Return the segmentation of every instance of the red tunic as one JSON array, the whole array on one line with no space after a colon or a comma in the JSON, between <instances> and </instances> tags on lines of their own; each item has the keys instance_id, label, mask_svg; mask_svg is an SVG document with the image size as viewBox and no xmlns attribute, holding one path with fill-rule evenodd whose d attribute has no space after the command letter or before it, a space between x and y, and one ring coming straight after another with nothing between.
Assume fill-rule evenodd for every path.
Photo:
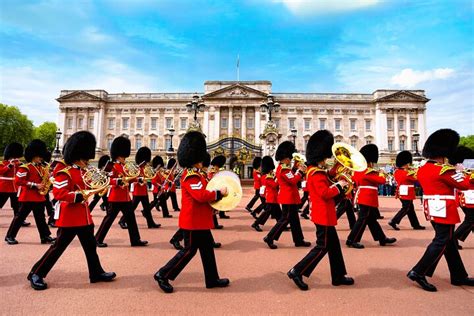
<instances>
[{"instance_id":1,"label":"red tunic","mask_svg":"<svg viewBox=\"0 0 474 316\"><path fill-rule=\"evenodd\" d=\"M147 196L148 194L147 186L146 182L139 183L141 182L138 181L136 182L131 183L131 191L133 196ZM144 177L144 166L140 166L140 177Z\"/></svg>"},{"instance_id":2,"label":"red tunic","mask_svg":"<svg viewBox=\"0 0 474 316\"><path fill-rule=\"evenodd\" d=\"M417 175L418 180L423 190L423 198L425 214L426 214L428 218L437 223L444 224L455 224L460 222L455 195L455 189L466 190L470 187L469 178L462 173L457 173L454 167L437 163L433 161L428 161L426 164L419 168ZM429 202L437 199L446 202L446 217L429 216Z\"/></svg>"},{"instance_id":3,"label":"red tunic","mask_svg":"<svg viewBox=\"0 0 474 316\"><path fill-rule=\"evenodd\" d=\"M339 195L342 191L339 186L330 182L327 170L316 167L310 167L307 172L307 184L309 192L310 208L310 216L313 223L326 226L337 226L337 219L334 198Z\"/></svg>"},{"instance_id":4,"label":"red tunic","mask_svg":"<svg viewBox=\"0 0 474 316\"><path fill-rule=\"evenodd\" d=\"M217 191L208 191L206 188L208 181L204 175L198 169L192 168L194 169L186 169L183 173L182 180L182 206L179 218L179 227L188 230L205 230L214 228L213 215L213 210L208 202L216 200L217 196Z\"/></svg>"},{"instance_id":5,"label":"red tunic","mask_svg":"<svg viewBox=\"0 0 474 316\"><path fill-rule=\"evenodd\" d=\"M18 188L14 181L15 179L15 175L19 167L21 162L16 159L12 162L8 161L4 161L0 163L0 192L5 193L14 193L18 191Z\"/></svg>"},{"instance_id":6,"label":"red tunic","mask_svg":"<svg viewBox=\"0 0 474 316\"><path fill-rule=\"evenodd\" d=\"M153 185L153 193L157 195L160 190L163 183L164 179L161 174L161 170L158 170L155 175L155 176L151 181Z\"/></svg>"},{"instance_id":7,"label":"red tunic","mask_svg":"<svg viewBox=\"0 0 474 316\"><path fill-rule=\"evenodd\" d=\"M174 180L175 180L174 174L172 173L171 173L168 178L168 179L165 184L165 190L168 192L176 192L176 185Z\"/></svg>"},{"instance_id":8,"label":"red tunic","mask_svg":"<svg viewBox=\"0 0 474 316\"><path fill-rule=\"evenodd\" d=\"M474 174L473 172L470 176L470 185L468 190L457 190L458 194L458 200L459 204L461 207L470 208L474 208Z\"/></svg>"},{"instance_id":9,"label":"red tunic","mask_svg":"<svg viewBox=\"0 0 474 316\"><path fill-rule=\"evenodd\" d=\"M298 170L295 172L293 172L290 166L283 164L279 164L276 171L276 177L278 181L279 185L278 202L280 204L300 204L301 200L300 198L297 184L302 178L302 173Z\"/></svg>"},{"instance_id":10,"label":"red tunic","mask_svg":"<svg viewBox=\"0 0 474 316\"><path fill-rule=\"evenodd\" d=\"M417 181L415 175L408 175L408 171L402 168L397 168L394 173L395 180L397 183L397 197L403 200L413 200L416 198L415 193L415 189L414 185Z\"/></svg>"},{"instance_id":11,"label":"red tunic","mask_svg":"<svg viewBox=\"0 0 474 316\"><path fill-rule=\"evenodd\" d=\"M357 186L357 190L355 198L355 204L368 206L373 207L378 207L378 185L385 184L386 180L384 175L371 168L366 169L366 170L354 173L353 180Z\"/></svg>"},{"instance_id":12,"label":"red tunic","mask_svg":"<svg viewBox=\"0 0 474 316\"><path fill-rule=\"evenodd\" d=\"M53 194L55 199L59 201L59 217L56 213L55 219L57 217L56 224L59 227L76 227L92 225L94 224L91 216L87 202L81 203L75 203L77 193L86 188L82 176L84 172L77 166L70 167L66 167L59 171L58 171L53 184Z\"/></svg>"},{"instance_id":13,"label":"red tunic","mask_svg":"<svg viewBox=\"0 0 474 316\"><path fill-rule=\"evenodd\" d=\"M261 175L259 171L254 169L253 172L254 189L256 190L260 189L261 185Z\"/></svg>"},{"instance_id":14,"label":"red tunic","mask_svg":"<svg viewBox=\"0 0 474 316\"><path fill-rule=\"evenodd\" d=\"M59 171L67 167L64 161L65 160L56 160L51 163L51 168L53 171L52 176L55 177Z\"/></svg>"},{"instance_id":15,"label":"red tunic","mask_svg":"<svg viewBox=\"0 0 474 316\"><path fill-rule=\"evenodd\" d=\"M119 162L115 162L112 169L112 173L110 181L111 186L109 190L108 197L108 202L126 202L131 201L129 191L129 186L122 183L121 180L124 177L126 177L125 173L123 169L123 164ZM132 179L131 183L136 182L136 179Z\"/></svg>"},{"instance_id":16,"label":"red tunic","mask_svg":"<svg viewBox=\"0 0 474 316\"><path fill-rule=\"evenodd\" d=\"M40 194L38 190L35 185L42 184L42 175L45 170L41 165L37 165L32 163L28 163L20 166L16 174L15 179L15 185L19 186L18 199L21 202L45 202L45 196Z\"/></svg>"},{"instance_id":17,"label":"red tunic","mask_svg":"<svg viewBox=\"0 0 474 316\"><path fill-rule=\"evenodd\" d=\"M276 178L274 173L272 172L262 177L262 183L265 187L265 195L266 203L273 204L277 204L278 202L278 192L279 186Z\"/></svg>"}]
</instances>

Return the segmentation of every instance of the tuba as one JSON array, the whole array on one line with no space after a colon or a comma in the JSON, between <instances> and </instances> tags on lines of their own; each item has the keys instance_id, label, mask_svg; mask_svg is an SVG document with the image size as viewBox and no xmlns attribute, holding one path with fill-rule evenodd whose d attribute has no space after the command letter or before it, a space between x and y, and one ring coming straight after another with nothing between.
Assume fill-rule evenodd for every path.
<instances>
[{"instance_id":1,"label":"tuba","mask_svg":"<svg viewBox=\"0 0 474 316\"><path fill-rule=\"evenodd\" d=\"M42 168L42 175L41 173L42 181L41 183L43 186L44 187L37 192L41 195L47 195L49 191L52 184L52 182L50 178L50 164L45 163L45 164Z\"/></svg>"},{"instance_id":2,"label":"tuba","mask_svg":"<svg viewBox=\"0 0 474 316\"><path fill-rule=\"evenodd\" d=\"M344 188L345 194L349 193L353 190L354 184L352 178L354 171L364 171L367 167L367 163L363 155L353 147L347 144L341 142L333 143L332 149L332 153L335 158L333 169L335 170L335 176L331 180L335 183L341 180L346 180L349 184Z\"/></svg>"},{"instance_id":3,"label":"tuba","mask_svg":"<svg viewBox=\"0 0 474 316\"><path fill-rule=\"evenodd\" d=\"M109 187L110 179L104 171L91 166L86 169L86 172L82 175L83 181L87 189L85 190L81 190L82 195L84 196L84 200L87 200L88 197L97 193L103 195Z\"/></svg>"}]
</instances>

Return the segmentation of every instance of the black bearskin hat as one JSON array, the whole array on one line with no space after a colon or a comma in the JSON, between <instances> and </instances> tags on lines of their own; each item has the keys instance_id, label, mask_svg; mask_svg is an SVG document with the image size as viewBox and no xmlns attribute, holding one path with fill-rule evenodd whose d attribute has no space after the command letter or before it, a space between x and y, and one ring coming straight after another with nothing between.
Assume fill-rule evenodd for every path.
<instances>
[{"instance_id":1,"label":"black bearskin hat","mask_svg":"<svg viewBox=\"0 0 474 316\"><path fill-rule=\"evenodd\" d=\"M46 145L43 141L38 139L33 139L27 146L24 153L25 159L28 163L32 161L34 157L41 157L43 158L46 154L47 150Z\"/></svg>"},{"instance_id":2,"label":"black bearskin hat","mask_svg":"<svg viewBox=\"0 0 474 316\"><path fill-rule=\"evenodd\" d=\"M140 148L139 148L136 154L135 159L136 164L140 165L144 163L149 163L151 160L151 154L152 156L151 150L147 147L142 147Z\"/></svg>"},{"instance_id":3,"label":"black bearskin hat","mask_svg":"<svg viewBox=\"0 0 474 316\"><path fill-rule=\"evenodd\" d=\"M185 134L182 139L180 143L178 148L177 155L178 161L181 167L185 168L189 168L198 163L203 162L206 157L206 142L204 136L201 132L196 131L192 131Z\"/></svg>"},{"instance_id":4,"label":"black bearskin hat","mask_svg":"<svg viewBox=\"0 0 474 316\"><path fill-rule=\"evenodd\" d=\"M401 167L407 164L411 164L413 160L412 155L409 151L402 151L396 155L396 166L400 168Z\"/></svg>"},{"instance_id":5,"label":"black bearskin hat","mask_svg":"<svg viewBox=\"0 0 474 316\"><path fill-rule=\"evenodd\" d=\"M123 136L119 136L113 140L110 151L111 156L112 160L116 160L118 157L122 157L126 158L130 156L131 144L130 140L127 138Z\"/></svg>"},{"instance_id":6,"label":"black bearskin hat","mask_svg":"<svg viewBox=\"0 0 474 316\"><path fill-rule=\"evenodd\" d=\"M377 163L378 161L379 156L378 147L374 144L367 144L360 149L360 153L363 155L367 162L368 163Z\"/></svg>"},{"instance_id":7,"label":"black bearskin hat","mask_svg":"<svg viewBox=\"0 0 474 316\"><path fill-rule=\"evenodd\" d=\"M292 159L292 154L296 152L296 149L294 144L290 141L283 141L278 147L276 151L275 158L278 162L286 158L288 158Z\"/></svg>"},{"instance_id":8,"label":"black bearskin hat","mask_svg":"<svg viewBox=\"0 0 474 316\"><path fill-rule=\"evenodd\" d=\"M255 157L253 160L252 165L253 169L257 169L261 167L262 159L261 157Z\"/></svg>"},{"instance_id":9,"label":"black bearskin hat","mask_svg":"<svg viewBox=\"0 0 474 316\"><path fill-rule=\"evenodd\" d=\"M205 168L209 167L211 162L211 158L210 154L206 152L206 156L203 162L203 167Z\"/></svg>"},{"instance_id":10,"label":"black bearskin hat","mask_svg":"<svg viewBox=\"0 0 474 316\"><path fill-rule=\"evenodd\" d=\"M449 156L449 162L451 165L455 165L461 163L466 159L474 159L474 151L471 149L465 146L458 146L456 150Z\"/></svg>"},{"instance_id":11,"label":"black bearskin hat","mask_svg":"<svg viewBox=\"0 0 474 316\"><path fill-rule=\"evenodd\" d=\"M264 156L262 160L261 161L261 172L263 175L267 174L276 168L272 157L270 156Z\"/></svg>"},{"instance_id":12,"label":"black bearskin hat","mask_svg":"<svg viewBox=\"0 0 474 316\"><path fill-rule=\"evenodd\" d=\"M87 131L80 131L73 134L67 141L64 147L63 155L65 163L69 165L73 164L74 162L82 159L87 160L94 159L95 155L96 141L95 136L91 133Z\"/></svg>"},{"instance_id":13,"label":"black bearskin hat","mask_svg":"<svg viewBox=\"0 0 474 316\"><path fill-rule=\"evenodd\" d=\"M315 166L320 162L326 159L332 157L332 146L334 143L334 138L331 132L327 130L320 130L316 132L309 138L306 149L306 154L307 164Z\"/></svg>"},{"instance_id":14,"label":"black bearskin hat","mask_svg":"<svg viewBox=\"0 0 474 316\"><path fill-rule=\"evenodd\" d=\"M47 163L51 162L52 154L50 151L46 151L45 155L42 157L44 162L48 162Z\"/></svg>"},{"instance_id":15,"label":"black bearskin hat","mask_svg":"<svg viewBox=\"0 0 474 316\"><path fill-rule=\"evenodd\" d=\"M170 169L174 167L176 163L176 159L174 158L170 158L168 161L167 165L167 169Z\"/></svg>"},{"instance_id":16,"label":"black bearskin hat","mask_svg":"<svg viewBox=\"0 0 474 316\"><path fill-rule=\"evenodd\" d=\"M164 166L164 162L161 156L155 156L152 161L152 167L156 169L159 166L163 167Z\"/></svg>"},{"instance_id":17,"label":"black bearskin hat","mask_svg":"<svg viewBox=\"0 0 474 316\"><path fill-rule=\"evenodd\" d=\"M224 166L226 161L226 157L222 155L217 155L219 156L214 157L211 162L210 164L219 168L222 168Z\"/></svg>"},{"instance_id":18,"label":"black bearskin hat","mask_svg":"<svg viewBox=\"0 0 474 316\"><path fill-rule=\"evenodd\" d=\"M111 159L109 155L104 155L100 157L98 163L98 168L101 169L106 169L106 166L111 163Z\"/></svg>"},{"instance_id":19,"label":"black bearskin hat","mask_svg":"<svg viewBox=\"0 0 474 316\"><path fill-rule=\"evenodd\" d=\"M459 143L460 139L459 134L455 131L451 129L440 129L431 134L426 141L422 153L423 157L428 158L447 157L453 153L456 149Z\"/></svg>"},{"instance_id":20,"label":"black bearskin hat","mask_svg":"<svg viewBox=\"0 0 474 316\"><path fill-rule=\"evenodd\" d=\"M23 147L20 143L14 142L7 145L4 151L4 159L7 160L8 160L16 158L21 158L23 155Z\"/></svg>"}]
</instances>

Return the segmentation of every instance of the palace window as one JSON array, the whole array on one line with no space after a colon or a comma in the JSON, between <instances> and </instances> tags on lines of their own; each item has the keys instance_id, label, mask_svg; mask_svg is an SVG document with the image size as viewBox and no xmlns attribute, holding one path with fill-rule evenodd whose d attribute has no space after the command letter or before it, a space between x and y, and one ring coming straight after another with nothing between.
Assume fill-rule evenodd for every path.
<instances>
[{"instance_id":1,"label":"palace window","mask_svg":"<svg viewBox=\"0 0 474 316\"><path fill-rule=\"evenodd\" d=\"M129 118L122 118L122 129L125 130L129 128Z\"/></svg>"},{"instance_id":2,"label":"palace window","mask_svg":"<svg viewBox=\"0 0 474 316\"><path fill-rule=\"evenodd\" d=\"M136 129L142 129L143 127L143 118L137 118L136 121Z\"/></svg>"},{"instance_id":3,"label":"palace window","mask_svg":"<svg viewBox=\"0 0 474 316\"><path fill-rule=\"evenodd\" d=\"M393 141L392 139L388 139L388 149L389 151L393 151Z\"/></svg>"},{"instance_id":4,"label":"palace window","mask_svg":"<svg viewBox=\"0 0 474 316\"><path fill-rule=\"evenodd\" d=\"M108 136L107 139L107 148L110 150L114 137L112 136Z\"/></svg>"},{"instance_id":5,"label":"palace window","mask_svg":"<svg viewBox=\"0 0 474 316\"><path fill-rule=\"evenodd\" d=\"M404 139L400 139L400 145L399 143L400 147L400 151L404 151L405 149L405 141Z\"/></svg>"},{"instance_id":6,"label":"palace window","mask_svg":"<svg viewBox=\"0 0 474 316\"><path fill-rule=\"evenodd\" d=\"M67 129L72 129L73 122L72 118L68 118L67 121Z\"/></svg>"},{"instance_id":7,"label":"palace window","mask_svg":"<svg viewBox=\"0 0 474 316\"><path fill-rule=\"evenodd\" d=\"M357 147L357 139L355 138L351 138L351 146L355 148Z\"/></svg>"},{"instance_id":8,"label":"palace window","mask_svg":"<svg viewBox=\"0 0 474 316\"><path fill-rule=\"evenodd\" d=\"M154 151L157 149L157 145L156 138L151 138L150 141L150 148L153 152Z\"/></svg>"},{"instance_id":9,"label":"palace window","mask_svg":"<svg viewBox=\"0 0 474 316\"><path fill-rule=\"evenodd\" d=\"M412 145L412 151L415 152L417 151L417 149L416 146L417 148L416 144L417 146L416 142L413 141L411 145Z\"/></svg>"},{"instance_id":10,"label":"palace window","mask_svg":"<svg viewBox=\"0 0 474 316\"><path fill-rule=\"evenodd\" d=\"M307 118L305 118L304 121L304 130L306 131L310 131L311 129L311 119Z\"/></svg>"},{"instance_id":11,"label":"palace window","mask_svg":"<svg viewBox=\"0 0 474 316\"><path fill-rule=\"evenodd\" d=\"M135 145L136 143L135 149L137 150L142 147L142 137L140 136L136 136L135 141Z\"/></svg>"},{"instance_id":12,"label":"palace window","mask_svg":"<svg viewBox=\"0 0 474 316\"><path fill-rule=\"evenodd\" d=\"M227 128L228 126L228 122L227 118L223 117L221 119L221 128Z\"/></svg>"},{"instance_id":13,"label":"palace window","mask_svg":"<svg viewBox=\"0 0 474 316\"><path fill-rule=\"evenodd\" d=\"M239 129L241 128L241 119L239 118L234 118L234 128Z\"/></svg>"},{"instance_id":14,"label":"palace window","mask_svg":"<svg viewBox=\"0 0 474 316\"><path fill-rule=\"evenodd\" d=\"M319 122L319 129L322 130L326 129L326 119L320 119Z\"/></svg>"},{"instance_id":15,"label":"palace window","mask_svg":"<svg viewBox=\"0 0 474 316\"><path fill-rule=\"evenodd\" d=\"M280 128L280 119L274 119L274 121L276 128Z\"/></svg>"},{"instance_id":16,"label":"palace window","mask_svg":"<svg viewBox=\"0 0 474 316\"><path fill-rule=\"evenodd\" d=\"M157 128L157 120L158 122L157 118L151 118L151 128L152 130L156 130Z\"/></svg>"},{"instance_id":17,"label":"palace window","mask_svg":"<svg viewBox=\"0 0 474 316\"><path fill-rule=\"evenodd\" d=\"M350 119L350 127L351 131L356 131L356 119Z\"/></svg>"},{"instance_id":18,"label":"palace window","mask_svg":"<svg viewBox=\"0 0 474 316\"><path fill-rule=\"evenodd\" d=\"M340 131L341 129L341 119L335 119L335 129L336 131Z\"/></svg>"},{"instance_id":19,"label":"palace window","mask_svg":"<svg viewBox=\"0 0 474 316\"><path fill-rule=\"evenodd\" d=\"M405 130L405 120L403 119L399 119L398 122L398 126L399 130Z\"/></svg>"},{"instance_id":20,"label":"palace window","mask_svg":"<svg viewBox=\"0 0 474 316\"><path fill-rule=\"evenodd\" d=\"M295 127L295 120L297 119L293 118L289 118L288 123L289 121L289 129L294 129Z\"/></svg>"},{"instance_id":21,"label":"palace window","mask_svg":"<svg viewBox=\"0 0 474 316\"><path fill-rule=\"evenodd\" d=\"M389 118L387 120L387 129L389 130L393 130L393 119Z\"/></svg>"},{"instance_id":22,"label":"palace window","mask_svg":"<svg viewBox=\"0 0 474 316\"><path fill-rule=\"evenodd\" d=\"M168 151L171 146L171 140L170 138L166 138L165 141L165 151Z\"/></svg>"},{"instance_id":23,"label":"palace window","mask_svg":"<svg viewBox=\"0 0 474 316\"><path fill-rule=\"evenodd\" d=\"M172 121L173 123L173 118L169 117L165 118L165 127L166 129L170 129L173 128Z\"/></svg>"},{"instance_id":24,"label":"palace window","mask_svg":"<svg viewBox=\"0 0 474 316\"><path fill-rule=\"evenodd\" d=\"M365 130L367 131L371 131L371 120L365 120Z\"/></svg>"},{"instance_id":25,"label":"palace window","mask_svg":"<svg viewBox=\"0 0 474 316\"><path fill-rule=\"evenodd\" d=\"M180 129L182 130L186 130L187 128L187 118L180 118Z\"/></svg>"},{"instance_id":26,"label":"palace window","mask_svg":"<svg viewBox=\"0 0 474 316\"><path fill-rule=\"evenodd\" d=\"M247 128L249 129L253 129L254 127L254 119L253 117L249 117L248 119L247 117Z\"/></svg>"},{"instance_id":27,"label":"palace window","mask_svg":"<svg viewBox=\"0 0 474 316\"><path fill-rule=\"evenodd\" d=\"M88 129L94 129L94 118L89 118L88 125Z\"/></svg>"},{"instance_id":28,"label":"palace window","mask_svg":"<svg viewBox=\"0 0 474 316\"><path fill-rule=\"evenodd\" d=\"M371 144L372 142L370 138L367 138L366 140L366 144Z\"/></svg>"},{"instance_id":29,"label":"palace window","mask_svg":"<svg viewBox=\"0 0 474 316\"><path fill-rule=\"evenodd\" d=\"M78 121L78 129L81 130L82 130L83 126L83 118L79 118Z\"/></svg>"},{"instance_id":30,"label":"palace window","mask_svg":"<svg viewBox=\"0 0 474 316\"><path fill-rule=\"evenodd\" d=\"M111 130L115 128L115 118L108 118L108 129Z\"/></svg>"},{"instance_id":31,"label":"palace window","mask_svg":"<svg viewBox=\"0 0 474 316\"><path fill-rule=\"evenodd\" d=\"M416 130L416 120L414 119L410 119L410 129L412 130Z\"/></svg>"}]
</instances>

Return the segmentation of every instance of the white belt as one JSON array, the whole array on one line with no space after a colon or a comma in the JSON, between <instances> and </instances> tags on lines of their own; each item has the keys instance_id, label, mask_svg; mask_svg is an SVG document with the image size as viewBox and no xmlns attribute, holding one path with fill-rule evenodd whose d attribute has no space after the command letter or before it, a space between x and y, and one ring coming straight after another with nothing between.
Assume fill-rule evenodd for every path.
<instances>
[{"instance_id":1,"label":"white belt","mask_svg":"<svg viewBox=\"0 0 474 316\"><path fill-rule=\"evenodd\" d=\"M359 186L358 189L369 189L378 190L378 188L374 186Z\"/></svg>"},{"instance_id":2,"label":"white belt","mask_svg":"<svg viewBox=\"0 0 474 316\"><path fill-rule=\"evenodd\" d=\"M456 199L455 196L451 195L423 195L423 199L429 199L446 200L454 200Z\"/></svg>"},{"instance_id":3,"label":"white belt","mask_svg":"<svg viewBox=\"0 0 474 316\"><path fill-rule=\"evenodd\" d=\"M400 186L413 187L415 186L413 185L400 185Z\"/></svg>"},{"instance_id":4,"label":"white belt","mask_svg":"<svg viewBox=\"0 0 474 316\"><path fill-rule=\"evenodd\" d=\"M14 178L12 177L0 177L0 180L14 180Z\"/></svg>"}]
</instances>

